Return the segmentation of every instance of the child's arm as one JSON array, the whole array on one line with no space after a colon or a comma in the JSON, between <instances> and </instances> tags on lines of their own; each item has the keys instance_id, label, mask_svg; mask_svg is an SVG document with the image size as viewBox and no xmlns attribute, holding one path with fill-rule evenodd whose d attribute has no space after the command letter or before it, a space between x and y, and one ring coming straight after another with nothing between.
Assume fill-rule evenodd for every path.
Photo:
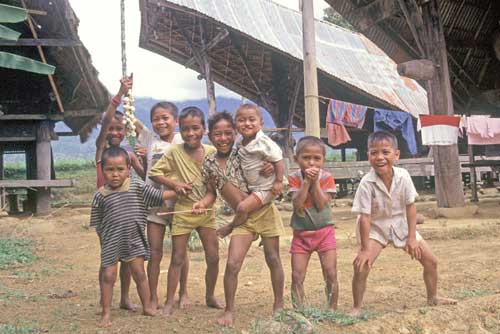
<instances>
[{"instance_id":1,"label":"child's arm","mask_svg":"<svg viewBox=\"0 0 500 334\"><path fill-rule=\"evenodd\" d=\"M115 97L111 100L105 112L102 120L101 129L98 136L96 140L96 161L100 161L102 153L105 147L108 129L110 124L116 113L116 109L120 102L121 98L132 86L132 82L131 77L125 77L120 80L121 85L119 90Z\"/></svg>"},{"instance_id":2,"label":"child's arm","mask_svg":"<svg viewBox=\"0 0 500 334\"><path fill-rule=\"evenodd\" d=\"M417 215L415 202L410 204L406 205L406 212L408 227L408 235L407 242L405 247L405 251L409 253L412 259L415 258L420 261L421 255L421 250L416 239L416 215Z\"/></svg>"},{"instance_id":3,"label":"child's arm","mask_svg":"<svg viewBox=\"0 0 500 334\"><path fill-rule=\"evenodd\" d=\"M331 199L331 194L323 190L320 183L321 179L321 170L314 168L314 171L316 174L312 182L310 191L314 204L318 211L323 210Z\"/></svg>"},{"instance_id":4,"label":"child's arm","mask_svg":"<svg viewBox=\"0 0 500 334\"><path fill-rule=\"evenodd\" d=\"M177 196L177 194L172 190L167 190L163 192L163 200L165 201L172 200L176 200Z\"/></svg>"},{"instance_id":5,"label":"child's arm","mask_svg":"<svg viewBox=\"0 0 500 334\"><path fill-rule=\"evenodd\" d=\"M141 162L135 154L132 154L130 155L131 159L131 164L133 168L138 175L142 180L145 180L146 174L146 170Z\"/></svg>"},{"instance_id":6,"label":"child's arm","mask_svg":"<svg viewBox=\"0 0 500 334\"><path fill-rule=\"evenodd\" d=\"M177 195L187 195L192 189L192 184L189 184L175 181L165 177L165 174L176 170L178 167L173 160L169 149L163 155L152 167L149 174L150 179L157 183L162 184L166 186L175 191Z\"/></svg>"},{"instance_id":7,"label":"child's arm","mask_svg":"<svg viewBox=\"0 0 500 334\"><path fill-rule=\"evenodd\" d=\"M164 176L160 175L151 175L150 178L151 179L157 183L162 184L174 190L177 195L182 195L184 196L191 192L192 188L192 184L190 184L174 181Z\"/></svg>"},{"instance_id":8,"label":"child's arm","mask_svg":"<svg viewBox=\"0 0 500 334\"><path fill-rule=\"evenodd\" d=\"M310 178L306 177L303 181L298 190L299 191L295 191L292 197L292 202L294 209L294 210L298 210L303 209L305 201L306 201L309 191L311 184L312 183ZM291 184L290 180L289 183Z\"/></svg>"},{"instance_id":9,"label":"child's arm","mask_svg":"<svg viewBox=\"0 0 500 334\"><path fill-rule=\"evenodd\" d=\"M199 201L193 204L192 211L193 209L193 213L198 214L204 213L204 209L212 207L216 199L216 193L215 188L212 182L208 182L206 185L206 193L204 197Z\"/></svg>"},{"instance_id":10,"label":"child's arm","mask_svg":"<svg viewBox=\"0 0 500 334\"><path fill-rule=\"evenodd\" d=\"M272 192L275 196L279 195L282 191L283 187L283 181L284 165L283 160L279 160L279 161L274 162L275 176L275 180L272 187Z\"/></svg>"},{"instance_id":11,"label":"child's arm","mask_svg":"<svg viewBox=\"0 0 500 334\"><path fill-rule=\"evenodd\" d=\"M360 249L353 263L353 264L359 272L366 264L371 268L372 263L369 262L369 256L367 251L367 247L369 240L369 233L371 222L371 214L360 213L358 222L360 231Z\"/></svg>"}]
</instances>

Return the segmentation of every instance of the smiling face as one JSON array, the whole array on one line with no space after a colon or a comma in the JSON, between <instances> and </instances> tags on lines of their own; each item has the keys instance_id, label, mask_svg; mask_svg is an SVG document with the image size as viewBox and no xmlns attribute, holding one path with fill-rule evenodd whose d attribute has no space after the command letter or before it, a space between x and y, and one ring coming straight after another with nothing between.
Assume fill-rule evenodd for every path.
<instances>
[{"instance_id":1,"label":"smiling face","mask_svg":"<svg viewBox=\"0 0 500 334\"><path fill-rule=\"evenodd\" d=\"M209 134L209 138L216 149L219 153L226 154L230 152L233 146L236 134L235 131L230 122L224 119L220 119L216 124L214 124L212 129Z\"/></svg>"},{"instance_id":2,"label":"smiling face","mask_svg":"<svg viewBox=\"0 0 500 334\"><path fill-rule=\"evenodd\" d=\"M171 141L173 134L175 128L177 124L177 122L170 110L162 107L158 107L154 109L151 115L151 121L154 132L158 134L162 140Z\"/></svg>"},{"instance_id":3,"label":"smiling face","mask_svg":"<svg viewBox=\"0 0 500 334\"><path fill-rule=\"evenodd\" d=\"M304 171L309 168L315 167L316 168L322 168L324 164L324 149L317 145L309 145L303 148L302 148L300 152L295 156L295 160L299 166L302 171Z\"/></svg>"},{"instance_id":4,"label":"smiling face","mask_svg":"<svg viewBox=\"0 0 500 334\"><path fill-rule=\"evenodd\" d=\"M125 124L122 124L123 118L113 118L108 129L107 136L107 140L110 146L119 146L123 140L126 134Z\"/></svg>"},{"instance_id":5,"label":"smiling face","mask_svg":"<svg viewBox=\"0 0 500 334\"><path fill-rule=\"evenodd\" d=\"M205 131L201 118L190 115L184 117L180 122L180 133L185 145L192 149L200 148L201 144L201 141Z\"/></svg>"},{"instance_id":6,"label":"smiling face","mask_svg":"<svg viewBox=\"0 0 500 334\"><path fill-rule=\"evenodd\" d=\"M117 156L113 157L109 157L105 162L102 168L103 170L103 175L107 185L112 189L119 188L129 176L129 167L126 160L124 156Z\"/></svg>"},{"instance_id":7,"label":"smiling face","mask_svg":"<svg viewBox=\"0 0 500 334\"><path fill-rule=\"evenodd\" d=\"M235 118L236 128L238 132L242 135L244 139L250 140L255 138L256 134L262 129L263 121L259 111L254 108L243 108L238 110Z\"/></svg>"},{"instance_id":8,"label":"smiling face","mask_svg":"<svg viewBox=\"0 0 500 334\"><path fill-rule=\"evenodd\" d=\"M393 166L395 161L399 160L400 151L394 147L392 143L388 140L379 140L371 143L368 149L368 157L370 164L374 169L378 176L382 176L387 175L391 175Z\"/></svg>"}]
</instances>

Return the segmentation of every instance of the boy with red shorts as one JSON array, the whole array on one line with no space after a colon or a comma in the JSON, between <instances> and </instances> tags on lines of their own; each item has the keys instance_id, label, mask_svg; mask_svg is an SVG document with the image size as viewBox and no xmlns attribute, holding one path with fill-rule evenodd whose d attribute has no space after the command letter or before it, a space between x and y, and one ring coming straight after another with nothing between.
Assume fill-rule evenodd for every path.
<instances>
[{"instance_id":1,"label":"boy with red shorts","mask_svg":"<svg viewBox=\"0 0 500 334\"><path fill-rule=\"evenodd\" d=\"M294 210L291 220L291 226L294 230L291 249L292 271L292 302L294 307L302 307L304 300L304 291L303 284L309 260L312 253L317 252L319 256L325 281L328 307L334 310L337 308L338 296L338 287L336 265L336 246L335 231L331 214L330 201L335 190L335 184L332 174L322 169L325 158L325 146L321 139L311 136L307 136L300 139L297 145L295 159L301 170L289 175L289 192L293 194L292 198Z\"/></svg>"}]
</instances>

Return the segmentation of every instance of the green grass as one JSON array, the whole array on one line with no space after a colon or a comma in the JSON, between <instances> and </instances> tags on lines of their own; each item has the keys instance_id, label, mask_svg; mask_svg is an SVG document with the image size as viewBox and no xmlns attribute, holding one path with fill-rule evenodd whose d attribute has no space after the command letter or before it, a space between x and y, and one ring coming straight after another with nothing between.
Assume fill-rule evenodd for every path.
<instances>
[{"instance_id":1,"label":"green grass","mask_svg":"<svg viewBox=\"0 0 500 334\"><path fill-rule=\"evenodd\" d=\"M39 328L37 324L35 323L24 321L18 321L14 324L0 324L0 334L25 334L40 333L44 332L43 330Z\"/></svg>"},{"instance_id":2,"label":"green grass","mask_svg":"<svg viewBox=\"0 0 500 334\"><path fill-rule=\"evenodd\" d=\"M328 309L324 309L316 307L305 307L296 311L304 316L313 323L322 322L329 322L334 323L341 326L348 326L364 321L368 320L369 315L366 313L359 317L351 316L340 312L336 312Z\"/></svg>"},{"instance_id":3,"label":"green grass","mask_svg":"<svg viewBox=\"0 0 500 334\"><path fill-rule=\"evenodd\" d=\"M473 289L465 288L461 290L455 295L455 298L460 299L465 299L484 296L492 294L492 291L485 289Z\"/></svg>"},{"instance_id":4,"label":"green grass","mask_svg":"<svg viewBox=\"0 0 500 334\"><path fill-rule=\"evenodd\" d=\"M0 269L4 269L21 264L29 264L35 261L36 257L33 253L34 243L32 240L24 239L0 239Z\"/></svg>"}]
</instances>

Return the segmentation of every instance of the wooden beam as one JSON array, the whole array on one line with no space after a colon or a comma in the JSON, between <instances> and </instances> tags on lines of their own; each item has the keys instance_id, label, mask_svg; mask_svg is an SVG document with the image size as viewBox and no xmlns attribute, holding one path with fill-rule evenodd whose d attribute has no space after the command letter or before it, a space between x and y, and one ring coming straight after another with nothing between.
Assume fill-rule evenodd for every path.
<instances>
[{"instance_id":1,"label":"wooden beam","mask_svg":"<svg viewBox=\"0 0 500 334\"><path fill-rule=\"evenodd\" d=\"M200 20L199 22L201 45L202 43L202 49L197 51L203 63L203 70L205 78L206 86L206 91L208 106L208 116L210 117L216 114L216 107L215 88L211 68L210 59L207 48L208 44L206 44L205 39L205 33L202 20ZM206 49L206 51L202 52L203 49Z\"/></svg>"},{"instance_id":2,"label":"wooden beam","mask_svg":"<svg viewBox=\"0 0 500 334\"><path fill-rule=\"evenodd\" d=\"M74 186L74 181L69 179L60 179L56 180L0 180L0 188L35 188L56 187L70 187Z\"/></svg>"},{"instance_id":3,"label":"wooden beam","mask_svg":"<svg viewBox=\"0 0 500 334\"><path fill-rule=\"evenodd\" d=\"M304 89L305 128L306 126L305 135L320 137L319 103L318 92L318 82L316 60L315 34L314 19L313 0L302 0L302 23L303 45Z\"/></svg>"},{"instance_id":4,"label":"wooden beam","mask_svg":"<svg viewBox=\"0 0 500 334\"><path fill-rule=\"evenodd\" d=\"M200 55L203 56L220 42L226 38L229 34L229 32L224 28L209 42L199 51ZM193 56L186 62L184 64L185 67L190 67L195 61L196 63L196 58Z\"/></svg>"},{"instance_id":5,"label":"wooden beam","mask_svg":"<svg viewBox=\"0 0 500 334\"><path fill-rule=\"evenodd\" d=\"M58 90L53 77L52 75L48 75L48 78L57 103L60 111L62 113L64 113L64 109ZM34 38L34 39L38 39L38 35L35 29L30 15L28 13L27 20L28 24L31 32ZM44 64L48 64L47 63L44 52L41 46L39 44L37 47L41 59ZM27 9L26 5L25 0L21 0L22 6L26 9Z\"/></svg>"},{"instance_id":6,"label":"wooden beam","mask_svg":"<svg viewBox=\"0 0 500 334\"><path fill-rule=\"evenodd\" d=\"M396 5L394 0L378 0L363 7L359 8L348 14L354 26L363 31L375 25L379 22L398 13L398 8Z\"/></svg>"},{"instance_id":7,"label":"wooden beam","mask_svg":"<svg viewBox=\"0 0 500 334\"><path fill-rule=\"evenodd\" d=\"M0 46L35 46L56 47L67 47L82 46L82 43L79 41L68 39L31 39L26 38L22 39L18 39L17 41L13 41L0 39Z\"/></svg>"},{"instance_id":8,"label":"wooden beam","mask_svg":"<svg viewBox=\"0 0 500 334\"><path fill-rule=\"evenodd\" d=\"M402 10L408 25L412 34L421 56L424 57L425 53L421 42L425 39L423 27L423 22L421 14L418 6L415 0L397 0Z\"/></svg>"},{"instance_id":9,"label":"wooden beam","mask_svg":"<svg viewBox=\"0 0 500 334\"><path fill-rule=\"evenodd\" d=\"M22 142L35 141L37 137L33 136L27 136L25 137L0 137L0 142Z\"/></svg>"},{"instance_id":10,"label":"wooden beam","mask_svg":"<svg viewBox=\"0 0 500 334\"><path fill-rule=\"evenodd\" d=\"M27 13L31 15L35 15L46 16L47 14L47 12L46 11L30 9L27 9Z\"/></svg>"},{"instance_id":11,"label":"wooden beam","mask_svg":"<svg viewBox=\"0 0 500 334\"><path fill-rule=\"evenodd\" d=\"M97 115L102 114L102 112L96 109L82 109L80 110L68 110L66 111L64 116L65 118L76 117L92 117Z\"/></svg>"}]
</instances>

